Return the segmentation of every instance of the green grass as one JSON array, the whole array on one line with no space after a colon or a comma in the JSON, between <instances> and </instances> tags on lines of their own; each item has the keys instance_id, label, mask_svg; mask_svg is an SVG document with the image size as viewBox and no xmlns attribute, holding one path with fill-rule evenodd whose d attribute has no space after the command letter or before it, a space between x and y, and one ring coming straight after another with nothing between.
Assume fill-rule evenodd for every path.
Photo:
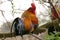
<instances>
[{"instance_id":1,"label":"green grass","mask_svg":"<svg viewBox=\"0 0 60 40\"><path fill-rule=\"evenodd\" d=\"M56 34L46 35L43 36L44 40L60 40L60 32L59 32L54 33Z\"/></svg>"}]
</instances>

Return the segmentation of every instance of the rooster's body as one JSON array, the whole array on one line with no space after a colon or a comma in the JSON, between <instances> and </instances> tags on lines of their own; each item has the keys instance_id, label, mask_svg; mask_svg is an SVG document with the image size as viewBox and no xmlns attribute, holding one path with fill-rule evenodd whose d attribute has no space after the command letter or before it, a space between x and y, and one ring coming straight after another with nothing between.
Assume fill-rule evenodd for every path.
<instances>
[{"instance_id":1,"label":"rooster's body","mask_svg":"<svg viewBox=\"0 0 60 40\"><path fill-rule=\"evenodd\" d=\"M33 23L35 30L38 24L38 18L36 17L36 13L35 12L36 8L34 4L32 2L31 6L33 7L31 7L23 13L21 18L28 18L30 21L31 19L31 22Z\"/></svg>"}]
</instances>

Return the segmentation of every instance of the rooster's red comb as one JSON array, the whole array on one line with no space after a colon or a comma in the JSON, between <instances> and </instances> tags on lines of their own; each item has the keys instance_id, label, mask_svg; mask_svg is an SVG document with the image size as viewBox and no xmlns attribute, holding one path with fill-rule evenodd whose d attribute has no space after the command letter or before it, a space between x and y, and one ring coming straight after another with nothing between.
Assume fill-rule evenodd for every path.
<instances>
[{"instance_id":1,"label":"rooster's red comb","mask_svg":"<svg viewBox=\"0 0 60 40\"><path fill-rule=\"evenodd\" d=\"M34 3L31 3L32 9L36 9L36 7Z\"/></svg>"}]
</instances>

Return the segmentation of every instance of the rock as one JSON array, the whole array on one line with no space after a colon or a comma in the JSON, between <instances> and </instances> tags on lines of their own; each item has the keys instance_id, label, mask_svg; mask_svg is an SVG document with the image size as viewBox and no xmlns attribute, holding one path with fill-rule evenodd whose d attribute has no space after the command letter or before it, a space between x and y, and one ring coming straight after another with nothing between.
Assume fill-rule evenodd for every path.
<instances>
[{"instance_id":1,"label":"rock","mask_svg":"<svg viewBox=\"0 0 60 40\"><path fill-rule=\"evenodd\" d=\"M13 40L13 39L9 37L4 40Z\"/></svg>"},{"instance_id":2,"label":"rock","mask_svg":"<svg viewBox=\"0 0 60 40\"><path fill-rule=\"evenodd\" d=\"M22 40L22 37L20 36L16 36L16 39L18 40Z\"/></svg>"}]
</instances>

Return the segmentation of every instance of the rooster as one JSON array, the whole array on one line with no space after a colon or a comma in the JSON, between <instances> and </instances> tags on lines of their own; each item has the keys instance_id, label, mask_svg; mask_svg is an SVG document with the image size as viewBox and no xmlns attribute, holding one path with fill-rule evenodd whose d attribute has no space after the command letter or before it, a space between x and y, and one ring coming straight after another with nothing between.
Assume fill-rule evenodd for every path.
<instances>
[{"instance_id":1,"label":"rooster","mask_svg":"<svg viewBox=\"0 0 60 40\"><path fill-rule=\"evenodd\" d=\"M21 35L21 36L25 34L31 33L37 28L38 24L38 18L36 16L36 12L35 14L36 7L34 3L32 3L30 8L25 11L24 12L21 17L20 19L19 17L15 18L15 19L12 24L12 25L11 29L14 28L15 35ZM12 31L13 30L11 30L11 31Z\"/></svg>"}]
</instances>

